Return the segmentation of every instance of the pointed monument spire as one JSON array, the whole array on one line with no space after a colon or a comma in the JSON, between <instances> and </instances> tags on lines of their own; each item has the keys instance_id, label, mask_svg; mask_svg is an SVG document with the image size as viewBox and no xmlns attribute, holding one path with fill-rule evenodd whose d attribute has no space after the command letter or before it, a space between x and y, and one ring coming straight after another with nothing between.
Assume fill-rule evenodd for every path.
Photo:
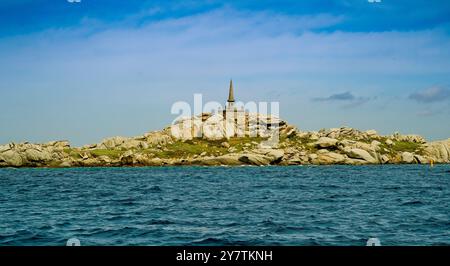
<instances>
[{"instance_id":1,"label":"pointed monument spire","mask_svg":"<svg viewBox=\"0 0 450 266\"><path fill-rule=\"evenodd\" d=\"M235 102L234 97L233 84L232 79L230 79L230 83L229 92L228 100L227 101L228 103Z\"/></svg>"}]
</instances>

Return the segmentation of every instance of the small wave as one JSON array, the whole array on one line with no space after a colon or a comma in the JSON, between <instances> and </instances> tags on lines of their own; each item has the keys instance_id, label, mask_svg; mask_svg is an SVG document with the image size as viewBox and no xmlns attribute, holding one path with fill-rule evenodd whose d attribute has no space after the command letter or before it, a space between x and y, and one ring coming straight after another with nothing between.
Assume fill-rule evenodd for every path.
<instances>
[{"instance_id":1,"label":"small wave","mask_svg":"<svg viewBox=\"0 0 450 266\"><path fill-rule=\"evenodd\" d=\"M228 222L230 223L219 224L222 226L227 227L231 227L240 226L241 224L237 222Z\"/></svg>"},{"instance_id":2,"label":"small wave","mask_svg":"<svg viewBox=\"0 0 450 266\"><path fill-rule=\"evenodd\" d=\"M342 186L334 185L325 185L321 184L320 186L319 184L319 188L339 188Z\"/></svg>"},{"instance_id":3,"label":"small wave","mask_svg":"<svg viewBox=\"0 0 450 266\"><path fill-rule=\"evenodd\" d=\"M103 198L101 197L105 198L110 197L116 195L112 192L98 192L97 191L96 196Z\"/></svg>"},{"instance_id":4,"label":"small wave","mask_svg":"<svg viewBox=\"0 0 450 266\"><path fill-rule=\"evenodd\" d=\"M17 190L16 193L18 194L22 194L32 191L30 189L26 188L21 188Z\"/></svg>"},{"instance_id":5,"label":"small wave","mask_svg":"<svg viewBox=\"0 0 450 266\"><path fill-rule=\"evenodd\" d=\"M124 199L119 199L115 201L121 205L128 206L134 205L135 204L135 200L131 198L128 198Z\"/></svg>"},{"instance_id":6,"label":"small wave","mask_svg":"<svg viewBox=\"0 0 450 266\"><path fill-rule=\"evenodd\" d=\"M192 241L192 244L197 245L227 245L228 243L228 241L216 238L211 237L203 239Z\"/></svg>"},{"instance_id":7,"label":"small wave","mask_svg":"<svg viewBox=\"0 0 450 266\"><path fill-rule=\"evenodd\" d=\"M126 220L130 219L130 216L124 215L116 215L114 216L113 216L106 218L108 221L119 221Z\"/></svg>"},{"instance_id":8,"label":"small wave","mask_svg":"<svg viewBox=\"0 0 450 266\"><path fill-rule=\"evenodd\" d=\"M169 210L169 207L167 206L157 206L151 209L153 211L165 211Z\"/></svg>"},{"instance_id":9,"label":"small wave","mask_svg":"<svg viewBox=\"0 0 450 266\"><path fill-rule=\"evenodd\" d=\"M133 200L125 200L123 201L119 201L121 205L128 206L134 205L135 204Z\"/></svg>"},{"instance_id":10,"label":"small wave","mask_svg":"<svg viewBox=\"0 0 450 266\"><path fill-rule=\"evenodd\" d=\"M156 186L153 186L146 190L149 192L161 192L162 190L159 186L155 185Z\"/></svg>"},{"instance_id":11,"label":"small wave","mask_svg":"<svg viewBox=\"0 0 450 266\"><path fill-rule=\"evenodd\" d=\"M46 230L47 231L52 229L54 228L50 225L42 225L36 229L41 230Z\"/></svg>"},{"instance_id":12,"label":"small wave","mask_svg":"<svg viewBox=\"0 0 450 266\"><path fill-rule=\"evenodd\" d=\"M223 239L212 237L208 237L208 238L197 240L191 242L192 245L201 245L220 246L247 246L256 245L257 243L253 241L239 241L233 240Z\"/></svg>"},{"instance_id":13,"label":"small wave","mask_svg":"<svg viewBox=\"0 0 450 266\"><path fill-rule=\"evenodd\" d=\"M271 217L268 218L261 222L262 225L277 225L275 224L277 223L273 222L273 218Z\"/></svg>"},{"instance_id":14,"label":"small wave","mask_svg":"<svg viewBox=\"0 0 450 266\"><path fill-rule=\"evenodd\" d=\"M168 220L163 220L153 219L149 221L149 224L154 225L165 225L174 224L176 223Z\"/></svg>"},{"instance_id":15,"label":"small wave","mask_svg":"<svg viewBox=\"0 0 450 266\"><path fill-rule=\"evenodd\" d=\"M291 226L278 226L275 230L276 233L298 233L300 231L304 231L304 229L303 227Z\"/></svg>"},{"instance_id":16,"label":"small wave","mask_svg":"<svg viewBox=\"0 0 450 266\"><path fill-rule=\"evenodd\" d=\"M382 189L389 190L398 190L402 188L399 186L387 186L389 187L385 187Z\"/></svg>"},{"instance_id":17,"label":"small wave","mask_svg":"<svg viewBox=\"0 0 450 266\"><path fill-rule=\"evenodd\" d=\"M416 201L410 201L402 203L401 206L416 205L421 205L425 203L419 200Z\"/></svg>"},{"instance_id":18,"label":"small wave","mask_svg":"<svg viewBox=\"0 0 450 266\"><path fill-rule=\"evenodd\" d=\"M449 228L450 226L450 221L448 221L448 220L435 217L429 217L426 221L427 224L431 224L436 228L442 226L442 228Z\"/></svg>"},{"instance_id":19,"label":"small wave","mask_svg":"<svg viewBox=\"0 0 450 266\"><path fill-rule=\"evenodd\" d=\"M338 194L334 194L332 195L331 195L327 198L332 199L338 198L344 196L346 195Z\"/></svg>"}]
</instances>

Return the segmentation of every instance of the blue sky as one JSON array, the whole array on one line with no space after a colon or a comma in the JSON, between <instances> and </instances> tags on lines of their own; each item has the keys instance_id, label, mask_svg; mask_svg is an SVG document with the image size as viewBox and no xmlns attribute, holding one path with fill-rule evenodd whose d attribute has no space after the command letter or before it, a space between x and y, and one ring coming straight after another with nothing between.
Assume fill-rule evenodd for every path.
<instances>
[{"instance_id":1,"label":"blue sky","mask_svg":"<svg viewBox=\"0 0 450 266\"><path fill-rule=\"evenodd\" d=\"M364 130L373 128L383 134L395 132L423 134L429 140L450 138L450 1L387 0L377 3L361 0L271 1L191 1L83 0L79 3L71 3L66 0L2 0L0 4L0 97L2 109L0 113L0 143L27 141L42 142L57 139L69 139L75 145L98 142L104 137L119 135L132 136L167 126L176 117L170 113L171 104L181 99L193 103L193 93L203 93L205 100L225 101L229 79L234 79L236 99L243 101L279 101L281 117L305 131L346 125Z\"/></svg>"}]
</instances>

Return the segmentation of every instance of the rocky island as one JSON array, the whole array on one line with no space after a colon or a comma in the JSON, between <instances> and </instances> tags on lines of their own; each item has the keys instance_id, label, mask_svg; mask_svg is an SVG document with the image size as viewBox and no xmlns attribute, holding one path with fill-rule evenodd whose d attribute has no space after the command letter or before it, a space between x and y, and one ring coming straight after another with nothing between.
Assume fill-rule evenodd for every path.
<instances>
[{"instance_id":1,"label":"rocky island","mask_svg":"<svg viewBox=\"0 0 450 266\"><path fill-rule=\"evenodd\" d=\"M81 147L72 147L68 141L54 141L42 144L22 143L12 143L0 146L0 167L77 167L128 166L201 165L209 166L232 165L303 165L312 164L316 165L339 164L359 165L370 164L413 164L450 163L450 139L440 141L428 142L420 135L404 135L397 133L386 136L379 135L375 130L362 131L347 127L324 129L317 131L303 131L273 115L245 111L235 106L233 82L230 81L227 104L224 110L219 109L212 113L203 113L199 115L179 117L170 126L158 131L149 132L141 136L133 137L116 137L108 138L97 144L92 144Z\"/></svg>"},{"instance_id":2,"label":"rocky island","mask_svg":"<svg viewBox=\"0 0 450 266\"><path fill-rule=\"evenodd\" d=\"M396 133L386 136L379 135L375 130L362 131L347 127L324 129L317 131L303 131L273 115L247 112L235 106L233 84L231 80L226 108L212 113L203 113L197 116L181 117L175 120L171 126L136 137L114 137L105 139L97 144L86 145L82 147L72 147L68 141L54 141L42 144L22 143L12 143L0 146L0 167L102 167L200 165L204 166L239 165L318 165L341 164L355 165L376 164L413 164L450 163L450 139L440 141L428 142L421 136Z\"/></svg>"},{"instance_id":3,"label":"rocky island","mask_svg":"<svg viewBox=\"0 0 450 266\"><path fill-rule=\"evenodd\" d=\"M278 121L279 138L277 143L270 147L265 143L273 137L262 131L256 137L226 137L226 131L214 118L214 114L204 114L190 118L194 121L211 121L198 128L188 128L183 131L171 130L173 126L136 137L114 137L105 139L97 144L86 145L82 147L72 147L68 141L55 141L43 144L21 143L12 143L0 146L0 167L94 167L199 165L209 166L232 165L318 165L341 164L357 165L374 164L411 164L450 163L450 139L441 141L427 142L423 137L416 135L404 135L397 133L385 136L377 134L375 130L362 131L347 127L324 129L317 131L302 131L282 120ZM183 133L190 133L194 130L202 130L206 133L199 137L184 137ZM246 115L250 121L259 117Z\"/></svg>"}]
</instances>

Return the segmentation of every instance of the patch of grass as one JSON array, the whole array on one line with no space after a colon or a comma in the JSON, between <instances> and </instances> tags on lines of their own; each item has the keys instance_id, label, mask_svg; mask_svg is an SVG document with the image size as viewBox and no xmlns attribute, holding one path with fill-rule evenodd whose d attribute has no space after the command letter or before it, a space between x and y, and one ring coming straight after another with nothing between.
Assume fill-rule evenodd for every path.
<instances>
[{"instance_id":1,"label":"patch of grass","mask_svg":"<svg viewBox=\"0 0 450 266\"><path fill-rule=\"evenodd\" d=\"M421 144L412 142L398 141L392 141L395 143L391 146L387 145L383 139L381 146L380 144L380 153L383 154L389 154L393 156L398 153L401 152L409 152L413 153L422 154L423 150L423 146ZM389 150L386 153L385 149Z\"/></svg>"},{"instance_id":2,"label":"patch of grass","mask_svg":"<svg viewBox=\"0 0 450 266\"><path fill-rule=\"evenodd\" d=\"M231 138L228 140L212 140L196 139L184 141L177 141L169 145L165 146L165 151L158 150L152 149L145 150L144 153L153 153L156 157L163 158L180 158L191 157L195 155L199 155L204 152L207 152L208 155L212 155L225 154L229 153L227 148L223 147L222 144L224 142L228 142L236 151L237 152L242 151L246 143L256 142L259 143L264 140L264 138L258 137L244 137L242 138Z\"/></svg>"},{"instance_id":3,"label":"patch of grass","mask_svg":"<svg viewBox=\"0 0 450 266\"><path fill-rule=\"evenodd\" d=\"M421 150L422 146L422 145L418 143L399 141L394 141L394 145L392 147L393 150L400 152L414 152L417 150Z\"/></svg>"},{"instance_id":4,"label":"patch of grass","mask_svg":"<svg viewBox=\"0 0 450 266\"><path fill-rule=\"evenodd\" d=\"M309 153L313 153L317 152L318 149L313 145L309 145L315 142L317 141L315 140L311 140L311 139L307 137L302 137L294 136L289 138L293 146L299 149L304 151L308 151Z\"/></svg>"},{"instance_id":5,"label":"patch of grass","mask_svg":"<svg viewBox=\"0 0 450 266\"><path fill-rule=\"evenodd\" d=\"M173 143L166 146L165 147L166 150L155 150L153 149L145 151L147 153L153 153L156 157L161 158L184 158L189 156L198 155L206 151L209 154L213 153L216 154L216 152L221 151L222 153L227 150L219 145L221 144L213 143L206 143L202 141L196 140L191 140L189 141L178 141Z\"/></svg>"},{"instance_id":6,"label":"patch of grass","mask_svg":"<svg viewBox=\"0 0 450 266\"><path fill-rule=\"evenodd\" d=\"M91 150L90 153L92 155L95 157L106 156L113 159L118 159L124 152L125 151L118 150L100 149L94 149L96 150Z\"/></svg>"},{"instance_id":7,"label":"patch of grass","mask_svg":"<svg viewBox=\"0 0 450 266\"><path fill-rule=\"evenodd\" d=\"M256 145L252 143L256 143L259 144L262 142L268 139L269 138L257 137L237 137L233 138L229 138L228 142L233 149L238 153L243 151L246 147L250 148L251 147L255 147ZM250 146L247 145L250 144Z\"/></svg>"},{"instance_id":8,"label":"patch of grass","mask_svg":"<svg viewBox=\"0 0 450 266\"><path fill-rule=\"evenodd\" d=\"M75 150L70 148L67 148L63 150L65 153L69 154L69 156L75 159L78 159L82 158L79 152Z\"/></svg>"}]
</instances>

